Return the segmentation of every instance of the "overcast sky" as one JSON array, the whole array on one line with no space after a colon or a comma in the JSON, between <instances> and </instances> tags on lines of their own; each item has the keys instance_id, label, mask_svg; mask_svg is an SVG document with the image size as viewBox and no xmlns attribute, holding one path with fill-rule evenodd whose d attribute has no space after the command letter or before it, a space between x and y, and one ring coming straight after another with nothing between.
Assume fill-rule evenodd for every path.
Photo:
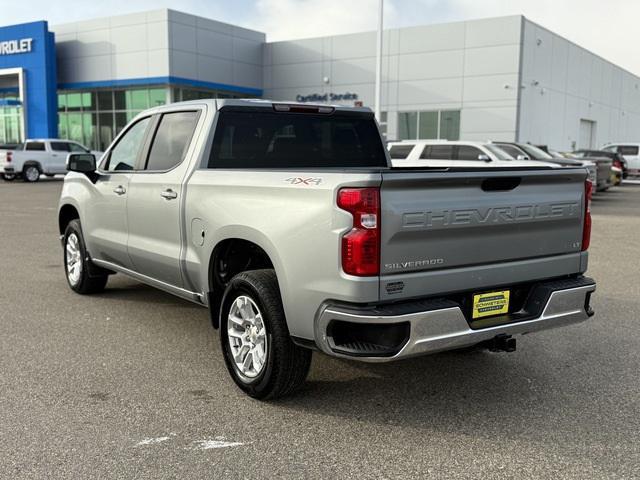
<instances>
[{"instance_id":1,"label":"overcast sky","mask_svg":"<svg viewBox=\"0 0 640 480\"><path fill-rule=\"evenodd\" d=\"M270 41L376 29L376 12L377 0L104 0L100 2L63 0L0 0L0 24L12 24L45 19L53 24L165 7L264 31ZM585 47L613 62L640 75L640 55L638 51L638 25L640 21L640 0L385 0L385 27L397 27L507 15L520 14Z\"/></svg>"}]
</instances>

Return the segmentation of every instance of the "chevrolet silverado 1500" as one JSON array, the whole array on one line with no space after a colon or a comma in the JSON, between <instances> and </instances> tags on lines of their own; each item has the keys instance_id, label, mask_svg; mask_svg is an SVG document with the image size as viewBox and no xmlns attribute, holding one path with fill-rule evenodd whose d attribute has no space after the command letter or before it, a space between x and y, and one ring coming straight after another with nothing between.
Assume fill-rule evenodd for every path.
<instances>
[{"instance_id":1,"label":"chevrolet silverado 1500","mask_svg":"<svg viewBox=\"0 0 640 480\"><path fill-rule=\"evenodd\" d=\"M141 112L113 142L98 165L91 154L70 154L58 214L67 284L80 295L102 291L110 274L119 272L208 308L214 328L219 329L222 353L231 376L239 387L256 398L273 398L289 394L305 382L313 349L338 357L371 362L384 362L430 353L479 345L498 350L513 350L517 335L580 322L591 316L590 298L596 284L585 275L590 234L590 185L585 168L562 168L544 163L468 162L433 168L393 168L370 109L241 100L210 100L174 104Z\"/></svg>"}]
</instances>

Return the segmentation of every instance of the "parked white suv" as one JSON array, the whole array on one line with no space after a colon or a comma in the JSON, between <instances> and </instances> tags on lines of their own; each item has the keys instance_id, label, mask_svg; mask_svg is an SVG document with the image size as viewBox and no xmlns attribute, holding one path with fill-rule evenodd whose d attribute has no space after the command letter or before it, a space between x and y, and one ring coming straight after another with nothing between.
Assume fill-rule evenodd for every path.
<instances>
[{"instance_id":1,"label":"parked white suv","mask_svg":"<svg viewBox=\"0 0 640 480\"><path fill-rule=\"evenodd\" d=\"M20 175L26 182L37 182L41 175L53 176L57 174L67 174L66 159L69 153L92 153L98 158L102 156L102 152L93 151L74 141L55 139L30 139L15 149L0 151L0 175L5 180L11 181Z\"/></svg>"},{"instance_id":2,"label":"parked white suv","mask_svg":"<svg viewBox=\"0 0 640 480\"><path fill-rule=\"evenodd\" d=\"M504 166L507 161L509 167L529 167L536 166L530 161L517 160L497 146L491 143L467 141L423 140L407 140L398 142L389 142L387 146L394 167L451 167L453 161L457 167L493 167ZM550 165L542 162L535 162L545 166Z\"/></svg>"},{"instance_id":3,"label":"parked white suv","mask_svg":"<svg viewBox=\"0 0 640 480\"><path fill-rule=\"evenodd\" d=\"M640 176L640 143L627 142L629 143L613 143L605 145L602 149L603 151L616 152L622 155L627 162L627 167L628 175L633 176Z\"/></svg>"}]
</instances>

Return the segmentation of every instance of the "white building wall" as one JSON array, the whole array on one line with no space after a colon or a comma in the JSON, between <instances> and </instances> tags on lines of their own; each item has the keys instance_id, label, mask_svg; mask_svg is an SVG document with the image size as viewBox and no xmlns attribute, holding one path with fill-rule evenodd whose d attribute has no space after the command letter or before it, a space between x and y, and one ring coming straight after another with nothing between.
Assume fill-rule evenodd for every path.
<instances>
[{"instance_id":1,"label":"white building wall","mask_svg":"<svg viewBox=\"0 0 640 480\"><path fill-rule=\"evenodd\" d=\"M524 22L519 140L536 144L545 144L555 149L568 150L575 148L588 147L586 139L580 136L580 120L593 121L594 135L591 147L600 147L605 143L613 141L637 141L640 137L640 78L526 19Z\"/></svg>"},{"instance_id":2,"label":"white building wall","mask_svg":"<svg viewBox=\"0 0 640 480\"><path fill-rule=\"evenodd\" d=\"M168 10L164 9L128 15L108 17L53 26L49 28L55 32L59 84L68 84L169 76Z\"/></svg>"},{"instance_id":3,"label":"white building wall","mask_svg":"<svg viewBox=\"0 0 640 480\"><path fill-rule=\"evenodd\" d=\"M384 34L383 61L382 110L389 112L388 139L397 137L396 112L403 111L461 109L461 139L493 139L514 140L516 129L518 73L522 16L513 16L464 22L386 30ZM372 106L374 102L375 60L375 32L362 33L265 44L264 53L264 97L280 100L295 100L298 95L355 92L365 105Z\"/></svg>"},{"instance_id":4,"label":"white building wall","mask_svg":"<svg viewBox=\"0 0 640 480\"><path fill-rule=\"evenodd\" d=\"M171 75L177 77L249 88L262 89L262 76L263 72L262 53L266 37L263 33L208 19L175 11L168 10L169 46L169 62Z\"/></svg>"},{"instance_id":5,"label":"white building wall","mask_svg":"<svg viewBox=\"0 0 640 480\"><path fill-rule=\"evenodd\" d=\"M266 34L227 24L167 9L162 9L142 13L110 17L59 25L50 28L55 32L58 61L58 80L60 84L155 78L153 77L176 77L198 81L258 89L262 89L262 52Z\"/></svg>"}]
</instances>

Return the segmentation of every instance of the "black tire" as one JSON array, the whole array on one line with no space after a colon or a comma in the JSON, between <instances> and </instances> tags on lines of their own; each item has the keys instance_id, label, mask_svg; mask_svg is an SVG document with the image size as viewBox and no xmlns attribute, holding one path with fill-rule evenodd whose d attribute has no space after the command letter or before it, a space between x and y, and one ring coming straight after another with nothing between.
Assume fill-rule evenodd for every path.
<instances>
[{"instance_id":1,"label":"black tire","mask_svg":"<svg viewBox=\"0 0 640 480\"><path fill-rule=\"evenodd\" d=\"M230 281L223 295L220 320L220 336L222 349L227 369L238 387L251 397L263 400L281 398L292 394L304 384L310 368L312 354L311 350L297 346L291 340L287 326L276 276L274 270L265 269L244 272L237 275ZM247 296L255 303L259 310L265 327L267 340L266 359L260 373L254 378L246 378L238 369L232 355L227 332L228 317L232 305L239 296Z\"/></svg>"},{"instance_id":2,"label":"black tire","mask_svg":"<svg viewBox=\"0 0 640 480\"><path fill-rule=\"evenodd\" d=\"M9 182L15 180L16 176L15 174L6 174L4 173L0 175L2 178L4 180Z\"/></svg>"},{"instance_id":3,"label":"black tire","mask_svg":"<svg viewBox=\"0 0 640 480\"><path fill-rule=\"evenodd\" d=\"M80 221L76 219L69 222L65 230L64 236L63 255L65 274L67 282L72 290L79 294L88 294L97 293L103 291L108 280L108 273L92 263L87 254L81 227ZM71 278L69 265L67 261L69 253L68 245L70 241L70 236L75 236L80 255L79 263L80 265L80 271L78 277L75 281Z\"/></svg>"},{"instance_id":4,"label":"black tire","mask_svg":"<svg viewBox=\"0 0 640 480\"><path fill-rule=\"evenodd\" d=\"M34 183L38 181L42 173L40 168L37 164L31 163L23 166L22 174L22 178L24 182L30 183Z\"/></svg>"}]
</instances>

